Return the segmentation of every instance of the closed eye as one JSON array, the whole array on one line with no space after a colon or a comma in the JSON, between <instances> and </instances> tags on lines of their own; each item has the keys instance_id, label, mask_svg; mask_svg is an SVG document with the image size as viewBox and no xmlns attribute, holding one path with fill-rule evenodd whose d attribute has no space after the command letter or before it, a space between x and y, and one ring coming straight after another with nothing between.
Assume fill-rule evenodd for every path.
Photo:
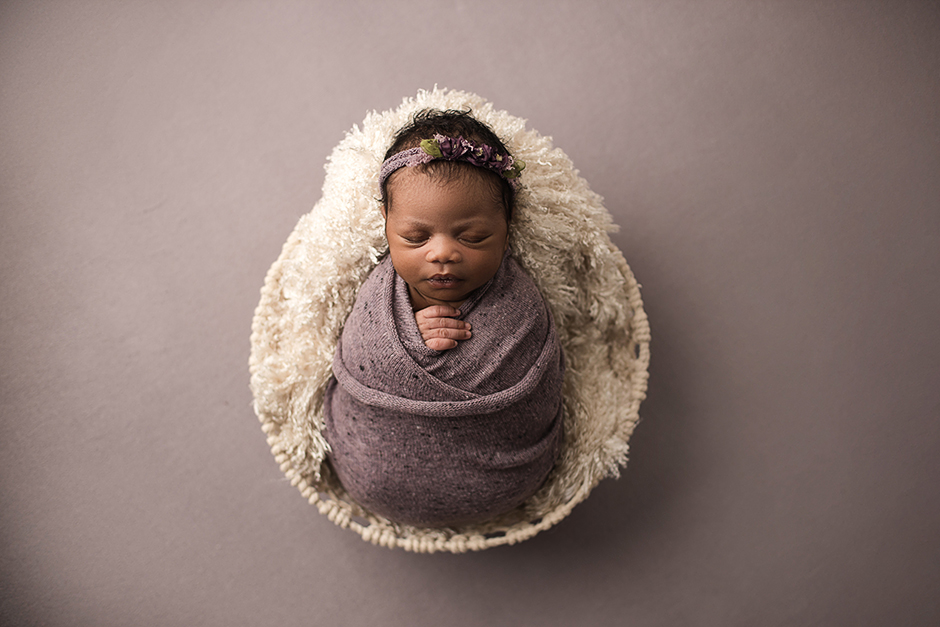
<instances>
[{"instance_id":1,"label":"closed eye","mask_svg":"<svg viewBox=\"0 0 940 627\"><path fill-rule=\"evenodd\" d=\"M429 238L425 235L402 235L401 238L406 242L410 244L420 244L426 242Z\"/></svg>"}]
</instances>

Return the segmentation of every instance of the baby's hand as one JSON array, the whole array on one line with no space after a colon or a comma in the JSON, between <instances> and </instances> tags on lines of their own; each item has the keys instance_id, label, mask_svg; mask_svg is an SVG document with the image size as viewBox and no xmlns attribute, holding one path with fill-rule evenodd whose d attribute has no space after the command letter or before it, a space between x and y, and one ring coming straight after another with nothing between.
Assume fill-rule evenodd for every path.
<instances>
[{"instance_id":1,"label":"baby's hand","mask_svg":"<svg viewBox=\"0 0 940 627\"><path fill-rule=\"evenodd\" d=\"M465 340L471 337L470 324L453 317L461 315L458 310L448 306L440 305L434 305L415 312L416 322L427 347L440 351L451 349L457 346L459 340Z\"/></svg>"}]
</instances>

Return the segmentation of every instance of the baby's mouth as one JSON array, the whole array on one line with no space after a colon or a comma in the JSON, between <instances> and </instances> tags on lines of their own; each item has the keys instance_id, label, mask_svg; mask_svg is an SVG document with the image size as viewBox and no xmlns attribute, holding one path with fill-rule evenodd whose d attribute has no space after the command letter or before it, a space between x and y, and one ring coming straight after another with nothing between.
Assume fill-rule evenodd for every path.
<instances>
[{"instance_id":1,"label":"baby's mouth","mask_svg":"<svg viewBox=\"0 0 940 627\"><path fill-rule=\"evenodd\" d=\"M447 275L439 274L428 278L427 281L431 286L440 289L447 289L455 287L463 281L454 275Z\"/></svg>"}]
</instances>

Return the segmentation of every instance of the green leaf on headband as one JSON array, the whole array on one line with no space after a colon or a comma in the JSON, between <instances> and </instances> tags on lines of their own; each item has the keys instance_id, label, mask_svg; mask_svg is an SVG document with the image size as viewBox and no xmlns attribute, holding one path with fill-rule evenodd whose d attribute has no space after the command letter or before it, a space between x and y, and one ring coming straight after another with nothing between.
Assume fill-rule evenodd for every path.
<instances>
[{"instance_id":1,"label":"green leaf on headband","mask_svg":"<svg viewBox=\"0 0 940 627\"><path fill-rule=\"evenodd\" d=\"M438 141L435 139L427 139L421 141L420 146L426 153L437 159L443 158L443 154L440 149Z\"/></svg>"},{"instance_id":2,"label":"green leaf on headband","mask_svg":"<svg viewBox=\"0 0 940 627\"><path fill-rule=\"evenodd\" d=\"M521 172L525 167L525 162L519 159L515 159L511 168L504 173L504 177L508 179L512 179L516 178L520 176Z\"/></svg>"}]
</instances>

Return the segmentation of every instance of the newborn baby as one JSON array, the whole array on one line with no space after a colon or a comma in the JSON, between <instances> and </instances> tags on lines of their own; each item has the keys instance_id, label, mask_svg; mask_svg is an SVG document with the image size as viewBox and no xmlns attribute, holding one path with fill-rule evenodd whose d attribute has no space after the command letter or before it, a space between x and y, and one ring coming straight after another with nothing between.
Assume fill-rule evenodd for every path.
<instances>
[{"instance_id":1,"label":"newborn baby","mask_svg":"<svg viewBox=\"0 0 940 627\"><path fill-rule=\"evenodd\" d=\"M432 527L455 526L482 521L516 508L539 489L556 462L562 436L562 398L563 357L550 312L533 282L510 256L508 236L516 182L524 164L514 160L493 132L466 112L425 111L397 134L381 168L382 206L389 252L364 283L341 336L325 398L325 436L331 448L329 460L344 489L363 507L398 523Z\"/></svg>"}]
</instances>

